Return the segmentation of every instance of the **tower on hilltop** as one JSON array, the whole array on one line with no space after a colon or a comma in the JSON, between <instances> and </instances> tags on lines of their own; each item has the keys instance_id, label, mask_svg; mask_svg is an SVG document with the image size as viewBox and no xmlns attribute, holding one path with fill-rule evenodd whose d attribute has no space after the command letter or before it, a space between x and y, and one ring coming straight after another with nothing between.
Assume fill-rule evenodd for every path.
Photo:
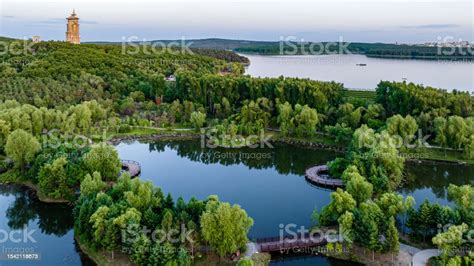
<instances>
[{"instance_id":1,"label":"tower on hilltop","mask_svg":"<svg viewBox=\"0 0 474 266\"><path fill-rule=\"evenodd\" d=\"M73 44L80 44L79 24L79 19L76 14L74 9L73 12L67 19L67 24L66 41Z\"/></svg>"}]
</instances>

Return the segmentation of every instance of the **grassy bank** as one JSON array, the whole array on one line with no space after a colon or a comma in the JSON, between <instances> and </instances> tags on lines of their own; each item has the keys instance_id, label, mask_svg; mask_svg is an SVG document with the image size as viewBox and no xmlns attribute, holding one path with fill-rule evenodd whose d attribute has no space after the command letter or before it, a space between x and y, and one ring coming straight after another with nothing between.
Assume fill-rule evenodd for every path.
<instances>
[{"instance_id":1,"label":"grassy bank","mask_svg":"<svg viewBox=\"0 0 474 266\"><path fill-rule=\"evenodd\" d=\"M162 141L181 140L200 139L200 133L193 130L185 130L177 128L170 128L168 129L135 129L126 133L122 133L112 134L108 136L112 143L117 143L128 140L158 140ZM265 136L271 136L270 142L277 143L283 143L287 144L313 148L326 149L342 152L347 149L349 142L336 142L334 138L329 135L319 132L311 137L286 137L279 133L278 130L270 130L265 133ZM441 162L463 164L469 164L474 165L474 158L469 158L461 151L457 151L435 148L421 148L419 149L411 149L400 151L405 158L410 161L416 161L420 160L425 161Z\"/></svg>"},{"instance_id":2,"label":"grassy bank","mask_svg":"<svg viewBox=\"0 0 474 266\"><path fill-rule=\"evenodd\" d=\"M402 155L409 160L413 160L415 161L419 160L423 161L442 162L448 163L467 164L474 165L474 158L468 158L464 152L444 149L432 148L419 148L417 149L409 149L405 151L401 151Z\"/></svg>"}]
</instances>

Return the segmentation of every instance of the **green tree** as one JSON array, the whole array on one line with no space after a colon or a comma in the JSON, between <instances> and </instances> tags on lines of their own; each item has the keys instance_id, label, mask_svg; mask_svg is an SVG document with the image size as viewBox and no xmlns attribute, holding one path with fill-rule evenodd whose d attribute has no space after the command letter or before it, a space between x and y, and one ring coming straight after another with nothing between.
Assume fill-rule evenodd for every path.
<instances>
[{"instance_id":1,"label":"green tree","mask_svg":"<svg viewBox=\"0 0 474 266\"><path fill-rule=\"evenodd\" d=\"M403 201L403 197L400 195L392 192L388 192L383 194L377 199L376 198L376 202L379 207L384 214L386 218L393 217L403 211L404 207Z\"/></svg>"},{"instance_id":2,"label":"green tree","mask_svg":"<svg viewBox=\"0 0 474 266\"><path fill-rule=\"evenodd\" d=\"M152 245L150 240L147 236L142 233L132 245L132 251L131 260L134 262L138 265L146 265L150 256L151 245Z\"/></svg>"},{"instance_id":3,"label":"green tree","mask_svg":"<svg viewBox=\"0 0 474 266\"><path fill-rule=\"evenodd\" d=\"M450 184L448 188L448 195L451 200L455 202L458 206L467 210L469 209L473 209L474 207L474 187L471 185L467 185L457 186L453 184Z\"/></svg>"},{"instance_id":4,"label":"green tree","mask_svg":"<svg viewBox=\"0 0 474 266\"><path fill-rule=\"evenodd\" d=\"M117 152L113 146L103 143L93 146L89 152L84 156L84 164L89 173L99 172L103 178L107 181L116 181L119 175L121 168L121 162Z\"/></svg>"},{"instance_id":5,"label":"green tree","mask_svg":"<svg viewBox=\"0 0 474 266\"><path fill-rule=\"evenodd\" d=\"M190 118L190 122L193 126L194 127L198 130L203 127L204 124L206 120L206 114L199 112L192 112Z\"/></svg>"},{"instance_id":6,"label":"green tree","mask_svg":"<svg viewBox=\"0 0 474 266\"><path fill-rule=\"evenodd\" d=\"M469 227L465 223L455 226L451 226L446 232L440 233L433 238L432 242L442 250L442 256L445 262L446 261L450 253L454 250L460 247L463 241L462 236L467 231Z\"/></svg>"},{"instance_id":7,"label":"green tree","mask_svg":"<svg viewBox=\"0 0 474 266\"><path fill-rule=\"evenodd\" d=\"M68 162L65 157L61 157L48 164L44 165L39 172L38 177L39 184L40 190L44 193L49 196L57 199L64 198L72 193L70 188L67 185L67 181L66 166Z\"/></svg>"},{"instance_id":8,"label":"green tree","mask_svg":"<svg viewBox=\"0 0 474 266\"><path fill-rule=\"evenodd\" d=\"M373 189L373 187L371 183L367 182L365 178L358 173L352 172L354 173L348 174L346 185L346 191L351 194L354 199L357 203L358 204L362 204L360 203L364 202L372 197Z\"/></svg>"},{"instance_id":9,"label":"green tree","mask_svg":"<svg viewBox=\"0 0 474 266\"><path fill-rule=\"evenodd\" d=\"M110 208L106 206L100 206L90 217L90 223L92 223L92 225L94 241L102 245L104 244L105 236L104 238L108 225L108 217L110 212Z\"/></svg>"},{"instance_id":10,"label":"green tree","mask_svg":"<svg viewBox=\"0 0 474 266\"><path fill-rule=\"evenodd\" d=\"M306 105L304 106L297 104L294 111L294 121L295 131L298 136L313 136L316 132L316 127L319 121L318 115L315 109L313 109Z\"/></svg>"},{"instance_id":11,"label":"green tree","mask_svg":"<svg viewBox=\"0 0 474 266\"><path fill-rule=\"evenodd\" d=\"M386 236L386 250L390 251L391 252L398 253L400 245L399 240L399 234L395 224L395 219L393 216L389 218L388 226Z\"/></svg>"},{"instance_id":12,"label":"green tree","mask_svg":"<svg viewBox=\"0 0 474 266\"><path fill-rule=\"evenodd\" d=\"M215 249L218 255L223 256L237 252L239 250L244 249L248 241L247 236L249 229L253 224L253 220L247 216L247 213L237 205L232 206L228 203L223 203L219 202L216 196L209 199L204 212L201 217L201 226L204 239L209 243L211 247Z\"/></svg>"},{"instance_id":13,"label":"green tree","mask_svg":"<svg viewBox=\"0 0 474 266\"><path fill-rule=\"evenodd\" d=\"M17 129L11 133L8 137L5 147L5 151L7 156L11 158L14 162L16 167L24 170L27 164L31 162L36 154L41 148L39 143L36 138L29 133L21 129Z\"/></svg>"},{"instance_id":14,"label":"green tree","mask_svg":"<svg viewBox=\"0 0 474 266\"><path fill-rule=\"evenodd\" d=\"M281 132L284 136L288 136L291 131L294 130L294 127L292 118L293 110L291 105L287 102L283 103L285 104L281 104L278 106L279 114L277 120L277 121L280 125L280 130Z\"/></svg>"},{"instance_id":15,"label":"green tree","mask_svg":"<svg viewBox=\"0 0 474 266\"><path fill-rule=\"evenodd\" d=\"M331 193L331 201L328 205L323 208L319 217L319 223L322 225L327 225L336 222L339 217L347 211L352 212L356 206L356 202L350 194L342 189L338 188L335 192Z\"/></svg>"},{"instance_id":16,"label":"green tree","mask_svg":"<svg viewBox=\"0 0 474 266\"><path fill-rule=\"evenodd\" d=\"M352 244L354 240L354 229L353 231L354 216L352 212L347 211L338 218L338 222L344 238L344 241L349 244Z\"/></svg>"},{"instance_id":17,"label":"green tree","mask_svg":"<svg viewBox=\"0 0 474 266\"><path fill-rule=\"evenodd\" d=\"M5 121L0 119L0 151L3 151L5 145L8 137L10 133L10 125Z\"/></svg>"},{"instance_id":18,"label":"green tree","mask_svg":"<svg viewBox=\"0 0 474 266\"><path fill-rule=\"evenodd\" d=\"M106 183L102 181L102 178L99 172L94 172L92 176L89 174L86 175L80 186L81 195L87 196L91 196L96 194L102 191L107 187Z\"/></svg>"},{"instance_id":19,"label":"green tree","mask_svg":"<svg viewBox=\"0 0 474 266\"><path fill-rule=\"evenodd\" d=\"M410 141L413 139L418 127L416 120L412 116L408 115L405 118L400 115L396 115L387 119L386 123L387 127L387 131L392 135L394 135L398 137L402 144L410 144Z\"/></svg>"}]
</instances>

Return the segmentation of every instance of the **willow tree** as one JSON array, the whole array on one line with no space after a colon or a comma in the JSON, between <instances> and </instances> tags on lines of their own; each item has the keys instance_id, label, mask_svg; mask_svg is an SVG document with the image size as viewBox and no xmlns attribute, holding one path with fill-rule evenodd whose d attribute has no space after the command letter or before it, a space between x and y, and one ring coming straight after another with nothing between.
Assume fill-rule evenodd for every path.
<instances>
[{"instance_id":1,"label":"willow tree","mask_svg":"<svg viewBox=\"0 0 474 266\"><path fill-rule=\"evenodd\" d=\"M11 158L14 162L16 167L20 169L25 170L26 165L32 161L34 157L41 147L39 143L35 137L31 134L21 129L17 129L11 133L8 137L5 147L5 151L7 156Z\"/></svg>"},{"instance_id":2,"label":"willow tree","mask_svg":"<svg viewBox=\"0 0 474 266\"><path fill-rule=\"evenodd\" d=\"M87 169L90 173L99 172L103 178L107 181L114 181L118 179L119 173L121 169L121 162L117 152L113 146L102 143L92 147L90 151L84 156L84 163Z\"/></svg>"},{"instance_id":3,"label":"willow tree","mask_svg":"<svg viewBox=\"0 0 474 266\"><path fill-rule=\"evenodd\" d=\"M228 203L219 202L217 196L209 198L205 211L201 217L201 222L202 234L205 240L209 243L211 247L215 249L218 255L223 256L231 254L243 249L244 249L248 241L247 235L250 228L253 224L253 221L239 205L234 205L232 206Z\"/></svg>"}]
</instances>

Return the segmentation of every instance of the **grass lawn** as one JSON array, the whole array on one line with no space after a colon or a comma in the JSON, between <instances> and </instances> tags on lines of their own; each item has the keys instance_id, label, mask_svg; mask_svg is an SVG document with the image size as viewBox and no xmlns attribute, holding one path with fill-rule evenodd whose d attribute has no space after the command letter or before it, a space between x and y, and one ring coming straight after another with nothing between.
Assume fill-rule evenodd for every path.
<instances>
[{"instance_id":1,"label":"grass lawn","mask_svg":"<svg viewBox=\"0 0 474 266\"><path fill-rule=\"evenodd\" d=\"M422 160L445 161L462 163L473 164L474 166L474 158L469 158L461 151L457 151L440 149L430 148L431 149L425 148L419 149L412 149L405 151L401 151L407 158L418 159Z\"/></svg>"},{"instance_id":2,"label":"grass lawn","mask_svg":"<svg viewBox=\"0 0 474 266\"><path fill-rule=\"evenodd\" d=\"M370 102L375 102L376 94L376 92L374 91L367 91L349 90L344 90L344 92L343 97L361 99L366 100Z\"/></svg>"}]
</instances>

